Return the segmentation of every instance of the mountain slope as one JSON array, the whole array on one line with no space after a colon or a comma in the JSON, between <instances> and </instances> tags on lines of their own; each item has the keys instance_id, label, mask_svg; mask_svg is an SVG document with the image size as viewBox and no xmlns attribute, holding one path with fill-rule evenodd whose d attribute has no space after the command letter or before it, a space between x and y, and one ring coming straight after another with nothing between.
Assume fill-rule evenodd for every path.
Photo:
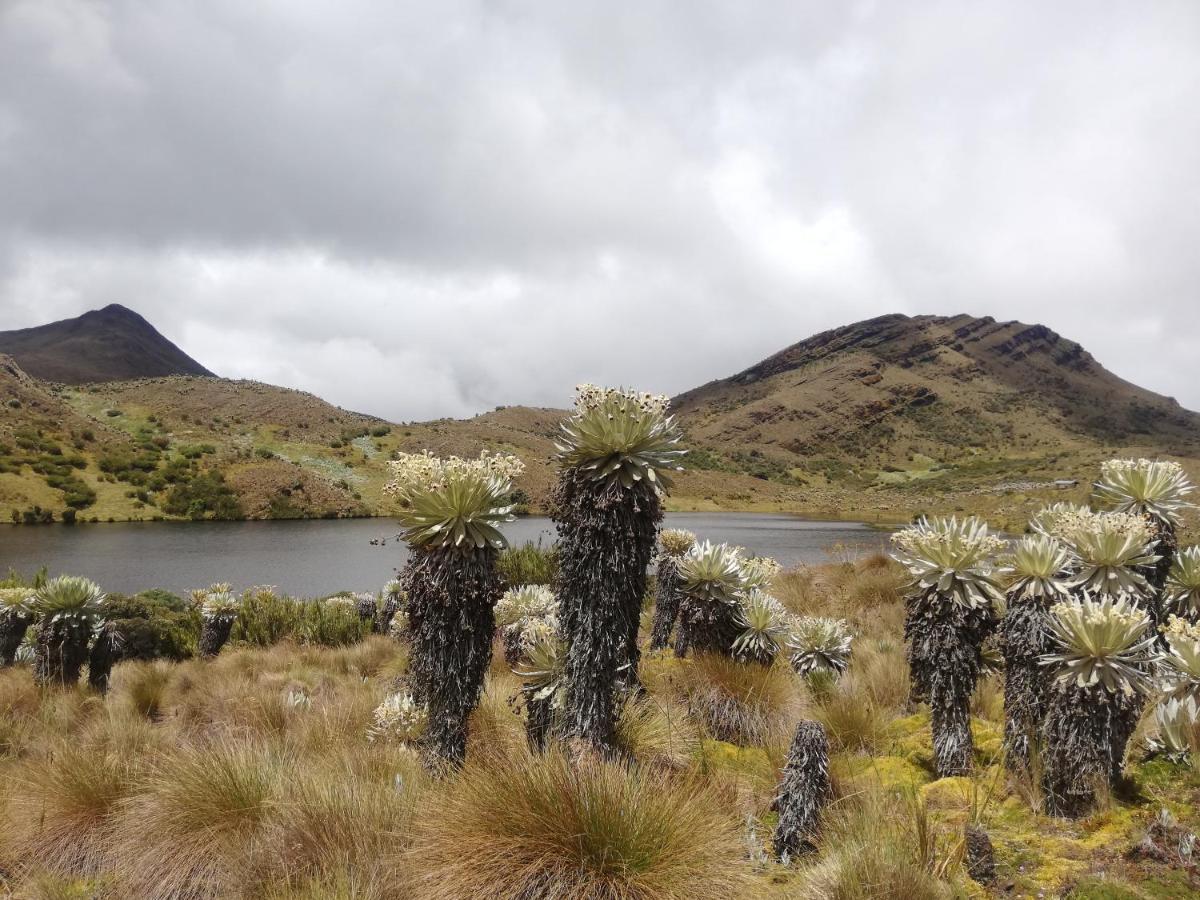
<instances>
[{"instance_id":1,"label":"mountain slope","mask_svg":"<svg viewBox=\"0 0 1200 900\"><path fill-rule=\"evenodd\" d=\"M0 332L0 352L10 355L26 373L46 381L74 384L177 375L213 376L211 372L174 345L138 314L118 304L112 304L101 309L87 312L78 317L31 328Z\"/></svg>"},{"instance_id":2,"label":"mountain slope","mask_svg":"<svg viewBox=\"0 0 1200 900\"><path fill-rule=\"evenodd\" d=\"M1177 402L1125 382L1106 370L1084 348L1043 326L981 318L889 315L825 332L790 347L733 377L715 381L676 397L673 404L695 438L719 446L752 445L785 461L829 455L862 461L894 461L920 452L940 458L1003 448L1008 455L1067 448L1152 442L1163 452L1192 452L1200 441L1200 415L1181 408Z\"/></svg>"},{"instance_id":3,"label":"mountain slope","mask_svg":"<svg viewBox=\"0 0 1200 900\"><path fill-rule=\"evenodd\" d=\"M674 399L690 452L667 505L672 509L785 511L825 517L896 522L920 512L978 512L1001 526L1015 527L1047 500L1083 500L1102 460L1122 454L1178 458L1200 482L1200 415L1111 375L1081 347L1043 327L972 318L893 315L838 328L801 342L732 377L709 383ZM0 517L73 507L81 518L280 517L386 514L391 504L382 492L393 453L418 451L473 456L484 450L517 453L528 465L517 486L533 510L544 509L556 475L554 439L566 410L505 407L468 419L397 425L335 407L310 394L255 382L183 375L74 386L49 384L30 377L12 359L0 357Z\"/></svg>"}]
</instances>

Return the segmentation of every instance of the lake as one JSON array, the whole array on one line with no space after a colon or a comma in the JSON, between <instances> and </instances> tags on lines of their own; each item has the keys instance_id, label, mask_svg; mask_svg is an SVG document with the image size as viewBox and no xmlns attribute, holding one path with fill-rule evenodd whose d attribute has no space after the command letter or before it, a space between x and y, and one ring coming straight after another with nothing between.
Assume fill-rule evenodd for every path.
<instances>
[{"instance_id":1,"label":"lake","mask_svg":"<svg viewBox=\"0 0 1200 900\"><path fill-rule=\"evenodd\" d=\"M0 573L12 568L28 576L45 564L52 575L66 573L87 576L109 591L130 593L156 586L179 593L222 580L240 589L253 585L272 585L294 595L321 596L341 590L379 590L404 562L407 548L396 536L399 527L391 518L361 519L231 522L163 522L34 526L0 526ZM884 546L887 535L860 523L810 521L783 515L752 513L668 513L663 526L690 529L702 538L739 545L756 554L773 556L785 565L827 562L836 544L853 553L871 552ZM511 544L555 541L554 524L543 516L518 519L503 529Z\"/></svg>"}]
</instances>

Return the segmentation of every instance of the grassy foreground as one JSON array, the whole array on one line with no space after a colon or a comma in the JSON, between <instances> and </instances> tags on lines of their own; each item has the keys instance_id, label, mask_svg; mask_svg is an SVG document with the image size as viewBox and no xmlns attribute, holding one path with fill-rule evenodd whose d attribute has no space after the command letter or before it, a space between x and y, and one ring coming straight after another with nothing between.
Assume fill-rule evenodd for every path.
<instances>
[{"instance_id":1,"label":"grassy foreground","mask_svg":"<svg viewBox=\"0 0 1200 900\"><path fill-rule=\"evenodd\" d=\"M227 649L214 661L120 663L106 697L80 688L40 690L24 665L0 671L0 896L39 898L131 897L480 898L933 898L963 896L1174 898L1197 896L1200 880L1177 838L1200 825L1200 772L1134 751L1130 780L1095 815L1074 823L1042 816L1035 789L1006 782L999 763L1003 711L999 676L986 679L973 702L977 770L971 778L934 779L927 710L909 705L900 568L880 557L783 573L772 590L794 613L845 617L856 633L851 669L839 682L799 679L782 660L769 670L709 656L677 661L669 652L643 655L645 694L620 717L625 761L569 763L561 754L530 755L516 701L520 685L495 651L484 699L472 720L468 762L463 771L435 780L403 746L367 739L373 711L406 668L404 645L380 636L338 649L292 644ZM830 737L836 799L827 812L819 852L785 868L770 858L774 795L794 724L803 716L821 720ZM996 847L997 880L988 890L971 882L964 869L963 827L982 823ZM1165 808L1175 820L1174 844L1154 859L1143 840Z\"/></svg>"}]
</instances>

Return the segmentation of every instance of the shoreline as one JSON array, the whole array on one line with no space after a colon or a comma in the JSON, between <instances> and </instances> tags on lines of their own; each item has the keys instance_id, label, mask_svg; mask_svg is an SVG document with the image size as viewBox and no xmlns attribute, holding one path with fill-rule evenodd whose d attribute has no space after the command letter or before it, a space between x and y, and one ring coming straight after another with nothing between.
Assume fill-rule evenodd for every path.
<instances>
[{"instance_id":1,"label":"shoreline","mask_svg":"<svg viewBox=\"0 0 1200 900\"><path fill-rule=\"evenodd\" d=\"M0 523L0 527L17 528L41 528L144 524L186 524L211 525L217 523L351 521L358 521L395 518L392 514L381 513L368 515L306 516L279 518L196 519L159 516L150 518L93 520L79 518L72 522L58 521L29 523L5 521ZM908 523L903 521L876 519L868 521L860 516L844 516L822 511L767 509L751 507L714 507L706 508L665 509L665 514L686 515L770 515L816 522L843 522L860 524L872 530L891 531ZM548 510L532 510L515 519L551 518Z\"/></svg>"}]
</instances>

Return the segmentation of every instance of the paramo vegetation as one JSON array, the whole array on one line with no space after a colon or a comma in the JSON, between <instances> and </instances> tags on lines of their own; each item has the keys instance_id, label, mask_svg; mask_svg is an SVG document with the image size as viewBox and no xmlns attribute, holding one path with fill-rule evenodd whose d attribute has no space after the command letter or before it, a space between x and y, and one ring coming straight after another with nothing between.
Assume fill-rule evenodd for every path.
<instances>
[{"instance_id":1,"label":"paramo vegetation","mask_svg":"<svg viewBox=\"0 0 1200 900\"><path fill-rule=\"evenodd\" d=\"M124 598L76 576L11 578L0 591L0 886L17 897L278 898L799 898L944 898L968 896L1187 897L1200 888L1192 853L1200 780L1200 552L1178 531L1193 486L1171 462L1116 459L1099 471L1091 509L1061 504L1040 511L1022 537L996 533L977 517L926 518L894 535L894 556L849 557L798 569L678 530L660 530L663 494L688 458L664 397L583 385L559 439L555 546L507 548L503 535L521 462L501 453L466 459L401 454L389 485L411 554L399 576L376 593L304 599L217 583L183 598L155 590Z\"/></svg>"}]
</instances>

